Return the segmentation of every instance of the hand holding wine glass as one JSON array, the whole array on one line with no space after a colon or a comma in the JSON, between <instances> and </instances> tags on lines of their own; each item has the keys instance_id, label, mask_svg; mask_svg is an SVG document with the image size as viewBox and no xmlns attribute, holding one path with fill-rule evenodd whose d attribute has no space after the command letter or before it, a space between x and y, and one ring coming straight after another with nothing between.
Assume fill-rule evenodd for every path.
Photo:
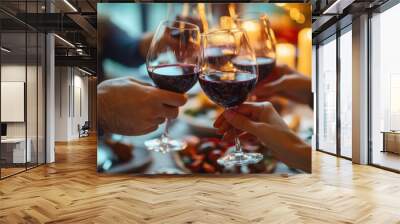
<instances>
[{"instance_id":1,"label":"hand holding wine glass","mask_svg":"<svg viewBox=\"0 0 400 224\"><path fill-rule=\"evenodd\" d=\"M300 139L297 135L290 130L288 126L269 102L265 102L261 103L244 103L237 108L232 110L228 110L219 116L214 124L215 127L219 129L218 133L224 133L224 140L231 141L235 138L237 134L256 137L260 142L269 148L276 158L285 163L290 167L300 169L306 172L311 172L311 147ZM241 131L232 131L236 129Z\"/></svg>"},{"instance_id":2,"label":"hand holding wine glass","mask_svg":"<svg viewBox=\"0 0 400 224\"><path fill-rule=\"evenodd\" d=\"M203 37L203 70L199 77L199 82L203 90L208 97L217 104L227 109L231 109L235 108L241 104L246 100L249 93L256 85L258 73L255 55L253 50L250 45L247 36L243 30L237 29L222 29L207 33ZM249 153L243 152L239 138L235 137L235 151L219 159L218 163L225 166L242 165L257 163L264 157L259 153ZM230 54L219 54L218 58L210 56L210 49L217 49L220 53L229 50Z\"/></svg>"},{"instance_id":3,"label":"hand holding wine glass","mask_svg":"<svg viewBox=\"0 0 400 224\"><path fill-rule=\"evenodd\" d=\"M166 20L161 22L153 38L148 54L146 63L148 72L153 81L158 88L179 93L184 93L191 89L197 81L200 70L201 53L200 44L200 31L198 26L187 22L174 20ZM150 150L165 152L182 150L186 147L186 143L180 140L171 139L168 135L169 120L167 119L165 130L161 137L157 139L153 139L145 142L146 147Z\"/></svg>"},{"instance_id":4,"label":"hand holding wine glass","mask_svg":"<svg viewBox=\"0 0 400 224\"><path fill-rule=\"evenodd\" d=\"M311 89L311 79L304 75L299 73L295 70L290 68L286 65L277 65L274 74L277 78L272 81L266 81L259 83L252 93L252 96L255 96L256 101L263 101L267 100L271 97L275 96L279 96L284 97L295 102L308 105L312 108L313 102L313 97Z\"/></svg>"},{"instance_id":5,"label":"hand holding wine glass","mask_svg":"<svg viewBox=\"0 0 400 224\"><path fill-rule=\"evenodd\" d=\"M166 118L174 119L178 114L178 108L186 103L186 98L183 94L162 90L136 80L130 77L123 77L106 80L100 83L97 88L97 98L99 106L98 112L98 116L101 126L104 131L123 135L142 135L153 131L157 129L159 124L163 123ZM135 111L135 116L132 116L132 111ZM125 97L127 96L135 96L133 97Z\"/></svg>"}]
</instances>

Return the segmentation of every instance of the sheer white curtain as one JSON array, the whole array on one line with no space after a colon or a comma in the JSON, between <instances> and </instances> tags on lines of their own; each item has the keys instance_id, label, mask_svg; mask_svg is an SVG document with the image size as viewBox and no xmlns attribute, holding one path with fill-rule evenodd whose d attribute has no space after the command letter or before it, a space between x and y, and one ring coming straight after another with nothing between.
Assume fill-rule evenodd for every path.
<instances>
[{"instance_id":1,"label":"sheer white curtain","mask_svg":"<svg viewBox=\"0 0 400 224\"><path fill-rule=\"evenodd\" d=\"M333 153L336 153L336 39L332 38L333 40L319 46L318 51L318 95L318 138L318 148L321 150Z\"/></svg>"},{"instance_id":2,"label":"sheer white curtain","mask_svg":"<svg viewBox=\"0 0 400 224\"><path fill-rule=\"evenodd\" d=\"M341 138L341 155L351 158L352 156L352 32L351 30L341 35L340 40L340 104Z\"/></svg>"}]
</instances>

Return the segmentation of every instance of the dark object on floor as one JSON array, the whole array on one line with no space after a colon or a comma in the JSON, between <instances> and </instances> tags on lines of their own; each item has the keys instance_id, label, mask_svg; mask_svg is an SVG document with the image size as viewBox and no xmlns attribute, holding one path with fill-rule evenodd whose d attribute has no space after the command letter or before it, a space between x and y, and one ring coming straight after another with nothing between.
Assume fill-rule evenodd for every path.
<instances>
[{"instance_id":1,"label":"dark object on floor","mask_svg":"<svg viewBox=\"0 0 400 224\"><path fill-rule=\"evenodd\" d=\"M383 133L383 148L382 152L389 152L393 153L400 154L400 131L390 130L392 131L384 131L380 132Z\"/></svg>"},{"instance_id":2,"label":"dark object on floor","mask_svg":"<svg viewBox=\"0 0 400 224\"><path fill-rule=\"evenodd\" d=\"M89 121L85 121L84 125L81 127L78 123L78 128L79 138L84 137L90 136L89 135L90 125Z\"/></svg>"}]
</instances>

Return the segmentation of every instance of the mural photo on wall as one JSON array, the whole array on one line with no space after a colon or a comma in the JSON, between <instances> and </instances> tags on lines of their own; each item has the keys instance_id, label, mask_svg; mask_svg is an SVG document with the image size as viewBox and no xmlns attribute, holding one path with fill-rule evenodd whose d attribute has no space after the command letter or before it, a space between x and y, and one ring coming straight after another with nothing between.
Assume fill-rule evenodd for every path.
<instances>
[{"instance_id":1,"label":"mural photo on wall","mask_svg":"<svg viewBox=\"0 0 400 224\"><path fill-rule=\"evenodd\" d=\"M97 89L98 109L98 145L97 168L100 173L154 174L247 174L252 173L275 174L311 173L311 139L313 132L313 121L311 83L311 4L285 3L281 4L263 3L170 3L150 4L128 3L98 3L98 66L99 76ZM295 90L285 86L288 79L299 88Z\"/></svg>"}]
</instances>

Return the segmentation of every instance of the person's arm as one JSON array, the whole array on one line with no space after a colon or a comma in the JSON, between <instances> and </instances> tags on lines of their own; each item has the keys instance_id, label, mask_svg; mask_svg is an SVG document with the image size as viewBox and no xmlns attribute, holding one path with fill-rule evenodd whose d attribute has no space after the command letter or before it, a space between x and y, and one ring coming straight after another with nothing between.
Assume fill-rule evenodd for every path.
<instances>
[{"instance_id":1,"label":"person's arm","mask_svg":"<svg viewBox=\"0 0 400 224\"><path fill-rule=\"evenodd\" d=\"M311 88L311 79L306 76L301 74L285 65L277 65L274 70L273 75L277 78L273 81L266 80L257 85L256 89L251 93L255 97L257 101L264 101L268 100L271 96L281 96L298 103L305 104L312 108L313 104L313 98Z\"/></svg>"},{"instance_id":2,"label":"person's arm","mask_svg":"<svg viewBox=\"0 0 400 224\"><path fill-rule=\"evenodd\" d=\"M178 107L184 105L187 99L185 95L167 91L141 83L129 77L113 79L101 82L97 88L99 126L105 134L108 132L125 135L142 135L153 131L157 129L159 124L163 123L166 118L176 118L178 114Z\"/></svg>"},{"instance_id":3,"label":"person's arm","mask_svg":"<svg viewBox=\"0 0 400 224\"><path fill-rule=\"evenodd\" d=\"M99 32L99 40L101 44L99 47L99 50L101 54L101 58L106 59L106 58L114 60L118 62L127 66L138 66L144 63L146 58L147 52L152 38L152 34L145 34L139 37L133 37L113 23L110 20L100 19L102 26L100 26L101 32Z\"/></svg>"},{"instance_id":4,"label":"person's arm","mask_svg":"<svg viewBox=\"0 0 400 224\"><path fill-rule=\"evenodd\" d=\"M214 126L218 128L220 133L224 133L224 139L230 141L233 139L236 129L240 130L244 134L250 134L256 137L263 144L270 149L275 157L286 164L290 167L300 169L306 172L311 172L311 147L299 138L296 134L292 132L270 103L267 102L263 103L245 103L234 110L226 110L216 121Z\"/></svg>"}]
</instances>

